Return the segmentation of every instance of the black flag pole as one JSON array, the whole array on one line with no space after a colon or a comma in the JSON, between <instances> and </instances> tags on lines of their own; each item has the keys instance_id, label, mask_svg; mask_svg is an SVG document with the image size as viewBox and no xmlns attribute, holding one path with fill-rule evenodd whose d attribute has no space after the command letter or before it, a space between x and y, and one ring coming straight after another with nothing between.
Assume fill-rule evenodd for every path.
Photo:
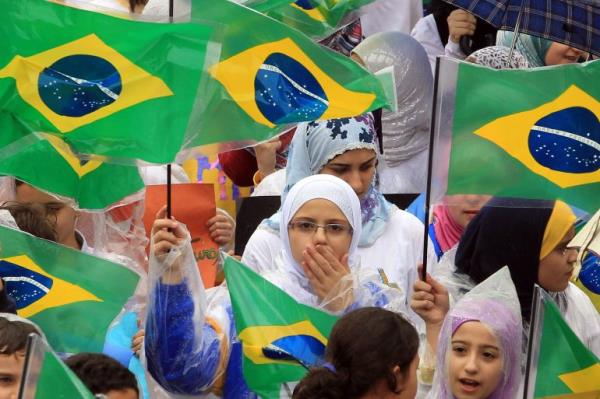
<instances>
[{"instance_id":1,"label":"black flag pole","mask_svg":"<svg viewBox=\"0 0 600 399\"><path fill-rule=\"evenodd\" d=\"M430 126L430 137L428 158L427 183L425 196L424 211L425 216L424 225L423 258L422 256L422 280L425 281L427 272L428 248L429 218L431 198L434 145L435 138L437 102L439 81L440 57L436 57L436 62L435 74L433 92L432 114Z\"/></svg>"},{"instance_id":2,"label":"black flag pole","mask_svg":"<svg viewBox=\"0 0 600 399\"><path fill-rule=\"evenodd\" d=\"M166 203L167 207L166 210L167 218L170 219L172 214L171 193L171 165L170 162L167 166L167 199ZM173 22L174 8L174 0L169 0L169 22L171 23Z\"/></svg>"}]
</instances>

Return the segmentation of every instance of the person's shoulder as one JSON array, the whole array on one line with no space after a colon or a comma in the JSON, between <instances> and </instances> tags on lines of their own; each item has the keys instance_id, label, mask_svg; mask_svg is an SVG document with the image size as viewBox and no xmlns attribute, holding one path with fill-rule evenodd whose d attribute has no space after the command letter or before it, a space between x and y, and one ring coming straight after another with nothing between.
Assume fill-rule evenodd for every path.
<instances>
[{"instance_id":1,"label":"person's shoulder","mask_svg":"<svg viewBox=\"0 0 600 399\"><path fill-rule=\"evenodd\" d=\"M249 256L255 255L256 252L261 252L278 253L281 248L281 241L278 233L267 227L259 226L250 237L245 247L242 259L243 260Z\"/></svg>"},{"instance_id":2,"label":"person's shoulder","mask_svg":"<svg viewBox=\"0 0 600 399\"><path fill-rule=\"evenodd\" d=\"M582 290L578 286L571 282L570 281L566 290L565 290L567 297L570 301L575 302L580 310L584 310L582 306L588 307L595 311L595 308L591 300L587 294Z\"/></svg>"},{"instance_id":3,"label":"person's shoulder","mask_svg":"<svg viewBox=\"0 0 600 399\"><path fill-rule=\"evenodd\" d=\"M417 232L422 235L423 228L423 224L416 216L393 205L390 211L390 224L395 227L403 230L407 230Z\"/></svg>"},{"instance_id":4,"label":"person's shoulder","mask_svg":"<svg viewBox=\"0 0 600 399\"><path fill-rule=\"evenodd\" d=\"M261 224L257 228L251 236L249 240L256 241L260 241L264 240L269 241L274 241L272 240L278 241L280 237L279 238L279 233L268 227Z\"/></svg>"}]
</instances>

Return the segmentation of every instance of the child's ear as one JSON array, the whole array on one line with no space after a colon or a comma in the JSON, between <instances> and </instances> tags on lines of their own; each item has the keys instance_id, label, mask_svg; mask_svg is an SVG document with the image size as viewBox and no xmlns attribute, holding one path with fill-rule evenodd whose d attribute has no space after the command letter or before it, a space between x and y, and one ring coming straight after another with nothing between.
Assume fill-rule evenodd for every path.
<instances>
[{"instance_id":1,"label":"child's ear","mask_svg":"<svg viewBox=\"0 0 600 399\"><path fill-rule=\"evenodd\" d=\"M405 382L406 377L402 372L399 366L397 365L393 367L392 372L395 378L396 384L396 386L394 391L395 395L400 393L405 389L406 381Z\"/></svg>"}]
</instances>

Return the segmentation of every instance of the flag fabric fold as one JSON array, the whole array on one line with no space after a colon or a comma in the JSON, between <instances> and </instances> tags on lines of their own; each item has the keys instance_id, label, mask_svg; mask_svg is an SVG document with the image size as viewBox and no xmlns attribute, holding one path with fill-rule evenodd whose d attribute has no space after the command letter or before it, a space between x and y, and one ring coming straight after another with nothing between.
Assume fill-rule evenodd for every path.
<instances>
[{"instance_id":1,"label":"flag fabric fold","mask_svg":"<svg viewBox=\"0 0 600 399\"><path fill-rule=\"evenodd\" d=\"M594 62L528 70L494 70L441 57L438 99L439 105L436 132L436 152L434 172L440 181L447 180L447 194L483 194L542 199L560 199L591 213L597 211L600 188L600 89L588 83L600 77L600 62Z\"/></svg>"},{"instance_id":2,"label":"flag fabric fold","mask_svg":"<svg viewBox=\"0 0 600 399\"><path fill-rule=\"evenodd\" d=\"M337 318L323 311L299 303L283 291L247 267L229 256L225 262L225 273L232 304L238 336L242 344L244 377L250 389L265 398L278 398L281 384L298 381L306 374L308 367L322 364L328 337Z\"/></svg>"},{"instance_id":3,"label":"flag fabric fold","mask_svg":"<svg viewBox=\"0 0 600 399\"><path fill-rule=\"evenodd\" d=\"M227 0L192 0L192 19L206 20L223 27L219 38L222 44L219 63L209 65L208 70L212 79L204 97L205 109L196 115L192 124L202 133L186 145L192 147L227 142L255 143L266 140L299 122L315 120L356 116L387 105L389 101L378 79L351 59L336 53L315 43L308 37L284 24L251 9Z\"/></svg>"},{"instance_id":4,"label":"flag fabric fold","mask_svg":"<svg viewBox=\"0 0 600 399\"><path fill-rule=\"evenodd\" d=\"M204 67L214 27L193 22L167 24L124 19L45 1L22 1L0 0L4 12L0 18L0 40L4 44L0 49L0 125L2 132L0 149L25 136L40 132L52 135L65 141L75 153L98 155L122 161L136 159L158 163L171 162L191 135L200 133L189 129L190 114L194 111L201 87Z\"/></svg>"},{"instance_id":5,"label":"flag fabric fold","mask_svg":"<svg viewBox=\"0 0 600 399\"><path fill-rule=\"evenodd\" d=\"M0 277L5 281L7 293L15 299L18 315L29 319L38 325L45 333L49 342L55 350L66 353L89 352L101 352L103 347L107 330L136 289L140 276L126 267L49 241L44 240L16 230L0 226L0 242L2 249L0 260Z\"/></svg>"},{"instance_id":6,"label":"flag fabric fold","mask_svg":"<svg viewBox=\"0 0 600 399\"><path fill-rule=\"evenodd\" d=\"M5 155L0 162L0 175L12 176L41 190L70 199L73 206L79 209L92 210L104 210L115 204L138 200L144 188L144 183L139 173L137 166L107 163L99 157L88 161L81 160L64 141L58 137L48 134L39 133L19 140L18 151L4 151Z\"/></svg>"},{"instance_id":7,"label":"flag fabric fold","mask_svg":"<svg viewBox=\"0 0 600 399\"><path fill-rule=\"evenodd\" d=\"M95 397L77 376L66 366L41 337L35 334L31 334L28 340L28 344L19 398L26 399L93 399Z\"/></svg>"},{"instance_id":8,"label":"flag fabric fold","mask_svg":"<svg viewBox=\"0 0 600 399\"><path fill-rule=\"evenodd\" d=\"M565 321L553 299L542 289L536 286L536 296L534 304L536 308L529 339L531 343L528 358L528 398L542 399L547 398L596 398L600 396L600 361L581 341Z\"/></svg>"},{"instance_id":9,"label":"flag fabric fold","mask_svg":"<svg viewBox=\"0 0 600 399\"><path fill-rule=\"evenodd\" d=\"M268 0L269 1L259 0L254 1L250 0L244 4L291 27L300 31L314 39L322 39L334 33L345 25L359 18L358 11L363 6L373 2L373 0L300 0L294 1Z\"/></svg>"}]
</instances>

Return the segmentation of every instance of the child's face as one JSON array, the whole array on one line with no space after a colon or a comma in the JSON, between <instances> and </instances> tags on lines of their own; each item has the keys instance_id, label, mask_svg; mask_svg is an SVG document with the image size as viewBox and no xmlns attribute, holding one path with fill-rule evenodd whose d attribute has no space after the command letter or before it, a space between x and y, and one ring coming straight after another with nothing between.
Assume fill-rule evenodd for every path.
<instances>
[{"instance_id":1,"label":"child's face","mask_svg":"<svg viewBox=\"0 0 600 399\"><path fill-rule=\"evenodd\" d=\"M488 195L452 195L445 198L450 215L461 227L465 228L468 224L477 214L481 209L492 197Z\"/></svg>"},{"instance_id":2,"label":"child's face","mask_svg":"<svg viewBox=\"0 0 600 399\"><path fill-rule=\"evenodd\" d=\"M303 253L309 245L329 245L339 260L348 252L352 238L352 234L347 231L350 225L344 214L335 204L328 200L322 199L313 199L303 204L293 217L290 223L304 222L315 223L320 225L335 224L344 226L345 231L332 231L326 232L324 228L319 228L315 231L309 231L301 224L296 228L288 228L289 240L293 258L300 264L303 260Z\"/></svg>"},{"instance_id":3,"label":"child's face","mask_svg":"<svg viewBox=\"0 0 600 399\"><path fill-rule=\"evenodd\" d=\"M476 321L471 321L461 325L452 337L449 358L449 383L453 394L456 399L486 399L493 393L503 377L503 360L498 339L486 325Z\"/></svg>"},{"instance_id":4,"label":"child's face","mask_svg":"<svg viewBox=\"0 0 600 399\"><path fill-rule=\"evenodd\" d=\"M538 283L545 289L554 292L560 292L565 290L568 286L574 268L574 264L577 259L578 251L573 248L567 248L568 243L575 237L575 229L573 226L566 234L558 245L545 257L540 262L538 272Z\"/></svg>"},{"instance_id":5,"label":"child's face","mask_svg":"<svg viewBox=\"0 0 600 399\"><path fill-rule=\"evenodd\" d=\"M352 188L360 199L363 199L369 191L376 170L377 162L377 155L373 150L367 149L354 149L346 152L335 157L324 166L319 173L333 175L340 178L348 183Z\"/></svg>"},{"instance_id":6,"label":"child's face","mask_svg":"<svg viewBox=\"0 0 600 399\"><path fill-rule=\"evenodd\" d=\"M402 387L401 393L395 397L398 399L413 399L416 397L418 384L417 374L417 370L420 359L417 353L414 358L406 375L403 382Z\"/></svg>"},{"instance_id":7,"label":"child's face","mask_svg":"<svg viewBox=\"0 0 600 399\"><path fill-rule=\"evenodd\" d=\"M76 213L74 209L69 206L27 184L21 184L16 189L16 200L21 203L25 203L30 204L34 207L40 207L43 214L54 228L57 236L57 242L63 244L67 244L74 236Z\"/></svg>"},{"instance_id":8,"label":"child's face","mask_svg":"<svg viewBox=\"0 0 600 399\"><path fill-rule=\"evenodd\" d=\"M25 352L17 352L10 355L0 354L0 399L16 399L18 394L20 385L25 356Z\"/></svg>"}]
</instances>

